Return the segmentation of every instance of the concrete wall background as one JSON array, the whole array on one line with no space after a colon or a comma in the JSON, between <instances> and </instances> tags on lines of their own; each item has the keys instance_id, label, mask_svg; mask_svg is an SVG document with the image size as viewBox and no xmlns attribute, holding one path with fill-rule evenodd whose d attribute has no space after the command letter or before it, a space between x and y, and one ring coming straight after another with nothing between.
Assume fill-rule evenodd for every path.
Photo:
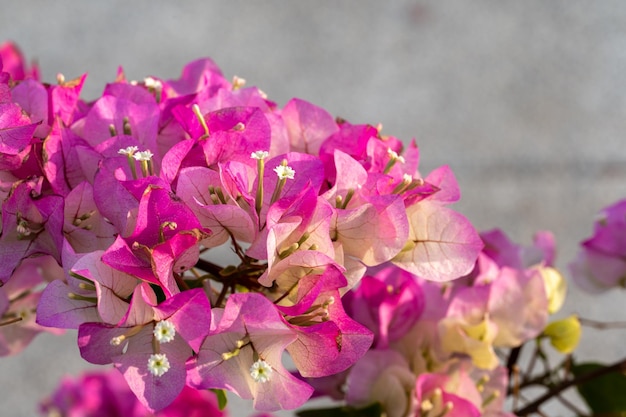
<instances>
[{"instance_id":1,"label":"concrete wall background","mask_svg":"<svg viewBox=\"0 0 626 417\"><path fill-rule=\"evenodd\" d=\"M592 218L600 208L626 195L626 3L617 1L593 2L570 0L516 2L490 0L433 2L405 0L384 2L368 0L298 2L266 1L137 1L81 2L40 0L4 3L0 13L0 40L16 40L28 57L38 59L45 80L53 82L58 71L70 78L89 72L84 98L96 98L107 81L113 80L118 64L124 67L129 78L141 79L148 75L176 78L185 62L203 56L211 56L227 76L238 75L264 90L280 106L294 96L310 101L354 123L384 123L384 132L408 141L415 136L421 149L423 173L443 164L450 164L457 176L464 196L456 208L470 218L480 230L499 226L519 242L529 242L534 230L553 229L559 244L559 266L563 267L575 254L578 242L591 234ZM43 335L19 357L0 359L0 416L32 416L34 401L50 391L63 372L75 373L87 366L78 356L73 332L61 338ZM588 318L626 319L623 291L589 298L572 287L564 314L575 311ZM583 358L600 357L607 361L625 355L624 333L587 331L580 354Z\"/></svg>"}]
</instances>

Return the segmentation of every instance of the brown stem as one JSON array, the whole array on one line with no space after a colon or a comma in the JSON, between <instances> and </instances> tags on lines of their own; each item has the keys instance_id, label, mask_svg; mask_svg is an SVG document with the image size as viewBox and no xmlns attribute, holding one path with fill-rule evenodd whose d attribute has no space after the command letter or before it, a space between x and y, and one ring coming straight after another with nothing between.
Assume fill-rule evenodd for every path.
<instances>
[{"instance_id":1,"label":"brown stem","mask_svg":"<svg viewBox=\"0 0 626 417\"><path fill-rule=\"evenodd\" d=\"M225 298L228 293L228 291L231 287L231 285L227 283L224 283L220 293L214 306L211 307L220 307Z\"/></svg>"},{"instance_id":2,"label":"brown stem","mask_svg":"<svg viewBox=\"0 0 626 417\"><path fill-rule=\"evenodd\" d=\"M506 394L510 395L514 393L513 387L514 388L522 389L530 386L539 385L544 386L546 378L547 378L551 375L551 371L546 371L546 372L538 376L531 379L526 379L519 383L518 383L517 387L514 386L510 388Z\"/></svg>"},{"instance_id":3,"label":"brown stem","mask_svg":"<svg viewBox=\"0 0 626 417\"><path fill-rule=\"evenodd\" d=\"M178 286L181 291L185 291L190 289L190 288L184 280L181 275L177 273L173 273L175 279Z\"/></svg>"},{"instance_id":4,"label":"brown stem","mask_svg":"<svg viewBox=\"0 0 626 417\"><path fill-rule=\"evenodd\" d=\"M223 269L222 267L213 263L200 258L197 260L195 267L202 270L215 276L219 276L220 271Z\"/></svg>"},{"instance_id":5,"label":"brown stem","mask_svg":"<svg viewBox=\"0 0 626 417\"><path fill-rule=\"evenodd\" d=\"M585 416L585 412L581 410L572 403L566 399L566 398L559 394L559 395L556 396L557 398L561 403L561 404L573 412L574 414L575 415L583 417Z\"/></svg>"},{"instance_id":6,"label":"brown stem","mask_svg":"<svg viewBox=\"0 0 626 417\"><path fill-rule=\"evenodd\" d=\"M545 402L565 390L573 386L576 386L599 377L615 372L622 372L626 371L626 357L606 367L597 369L574 378L565 381L549 390L543 395L521 409L514 411L514 414L522 417L534 412L538 412L539 407Z\"/></svg>"},{"instance_id":7,"label":"brown stem","mask_svg":"<svg viewBox=\"0 0 626 417\"><path fill-rule=\"evenodd\" d=\"M536 345L528 364L526 370L527 371L523 374L524 380L526 380L527 377L531 375L536 363L537 357L539 356L540 346L538 341L535 341ZM525 382L525 381L522 381L522 385Z\"/></svg>"},{"instance_id":8,"label":"brown stem","mask_svg":"<svg viewBox=\"0 0 626 417\"><path fill-rule=\"evenodd\" d=\"M519 345L521 346L516 347L511 350L507 360L507 364L506 365L508 372L508 377L510 381L512 375L514 366L516 365L520 355L523 345Z\"/></svg>"},{"instance_id":9,"label":"brown stem","mask_svg":"<svg viewBox=\"0 0 626 417\"><path fill-rule=\"evenodd\" d=\"M520 383L518 388L521 389L525 388L529 386L540 385L545 386L548 384L553 384L552 379L556 374L560 370L568 370L571 358L569 355L566 359L553 370L552 369L548 369L542 374L532 378L527 378L530 376L525 374L525 379ZM513 392L509 390L507 394L509 395Z\"/></svg>"},{"instance_id":10,"label":"brown stem","mask_svg":"<svg viewBox=\"0 0 626 417\"><path fill-rule=\"evenodd\" d=\"M236 254L240 259L241 261L245 263L246 259L243 250L239 244L237 242L234 236L230 230L226 229L225 229L228 233L231 239L232 245L233 243L234 250Z\"/></svg>"},{"instance_id":11,"label":"brown stem","mask_svg":"<svg viewBox=\"0 0 626 417\"><path fill-rule=\"evenodd\" d=\"M599 329L607 329L626 328L626 321L614 322L603 322L579 317L578 319L581 325L587 326Z\"/></svg>"},{"instance_id":12,"label":"brown stem","mask_svg":"<svg viewBox=\"0 0 626 417\"><path fill-rule=\"evenodd\" d=\"M0 327L16 323L22 321L22 317L17 317L4 321L5 322L0 322Z\"/></svg>"}]
</instances>

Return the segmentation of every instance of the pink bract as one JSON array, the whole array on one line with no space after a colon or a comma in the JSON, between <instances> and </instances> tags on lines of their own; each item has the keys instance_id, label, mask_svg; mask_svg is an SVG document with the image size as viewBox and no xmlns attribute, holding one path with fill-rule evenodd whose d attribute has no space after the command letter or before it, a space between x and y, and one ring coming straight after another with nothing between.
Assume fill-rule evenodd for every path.
<instances>
[{"instance_id":1,"label":"pink bract","mask_svg":"<svg viewBox=\"0 0 626 417\"><path fill-rule=\"evenodd\" d=\"M314 390L304 379L345 375L371 347L388 348L412 336L423 317L424 299L419 280L447 281L469 274L482 248L481 238L465 217L447 207L460 196L452 170L444 166L423 177L419 172L420 153L414 141L407 145L369 124L351 124L304 100L293 98L281 107L238 77L229 82L210 58L188 63L177 80L150 77L137 81L127 80L122 68L92 103L79 98L87 75L67 81L60 74L55 85L39 82L37 68L30 68L13 43L0 45L0 186L2 222L0 233L0 284L6 284L6 292L0 294L2 352L8 354L23 348L41 327L78 329L78 344L83 358L95 364L113 363L142 404L152 411L165 410L189 386L233 391L263 411L297 408L307 401ZM51 262L55 277L32 282L24 278L24 270ZM350 316L344 309L342 297L356 287L355 293ZM296 368L289 371L281 364L285 350ZM445 307L426 306L427 311L445 313ZM381 274L361 280L368 268ZM441 295L442 304L454 305L447 295ZM384 272L391 262L401 269Z\"/></svg>"}]
</instances>

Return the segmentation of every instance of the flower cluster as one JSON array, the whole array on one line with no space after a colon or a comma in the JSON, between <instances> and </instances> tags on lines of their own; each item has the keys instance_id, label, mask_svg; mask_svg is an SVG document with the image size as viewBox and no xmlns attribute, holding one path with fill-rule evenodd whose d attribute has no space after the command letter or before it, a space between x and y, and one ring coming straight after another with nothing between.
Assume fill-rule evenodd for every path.
<instances>
[{"instance_id":1,"label":"flower cluster","mask_svg":"<svg viewBox=\"0 0 626 417\"><path fill-rule=\"evenodd\" d=\"M291 99L282 109L239 77L229 82L209 58L190 62L175 81L151 77L138 82L127 81L122 69L96 100L87 103L79 98L86 75L69 81L60 75L55 85L39 82L37 68L29 68L13 44L0 46L0 191L2 199L0 246L0 309L2 319L0 351L7 354L19 352L40 328L77 329L81 357L94 364L114 364L140 402L151 411L163 410L188 387L231 391L254 402L254 408L264 411L299 408L312 395L314 380L350 372L355 375L374 338L378 351L400 344L421 324L404 322L393 315L415 313L398 311L394 299L373 300L386 315L363 325L345 312L342 296L360 283L368 268L393 266L427 280L445 282L471 273L484 243L466 218L447 207L460 197L453 173L444 166L423 177L418 173L419 151L414 141L405 148L400 140L382 134L380 126L350 124L303 100ZM514 277L503 282L485 273L452 287L439 304L429 299L425 309L446 311L441 328L465 329L464 350L481 367L493 369L490 347L493 343L512 343L533 333L545 320L544 313L530 312L534 326L495 331L495 327L511 322L494 294L515 287L534 286L519 297L543 288L539 279L502 268L495 260L492 273ZM392 298L398 290L425 303L418 283L403 276L382 282ZM365 292L378 276L364 281L349 305L369 304ZM436 384L423 382L420 391L422 405ZM281 363L286 350L297 369L290 373ZM457 340L441 338L441 349L450 354ZM475 302L478 315L467 316L462 310ZM367 394L357 392L350 388L349 397L361 402ZM387 358L384 350L378 364L409 359ZM229 248L235 260L230 262L220 247Z\"/></svg>"},{"instance_id":2,"label":"flower cluster","mask_svg":"<svg viewBox=\"0 0 626 417\"><path fill-rule=\"evenodd\" d=\"M509 371L496 354L496 349L517 347L540 336L546 326L549 314L559 309L563 301L565 292L564 280L553 267L554 249L552 234L546 232L538 233L532 246L524 247L514 244L499 229L482 234L485 245L472 272L461 279L446 283L426 281L394 266L373 269L363 278L359 287L346 296L346 307L350 315L368 327L375 334L372 348L346 372L318 383L318 391L344 401L356 409L379 403L385 415L392 417L414 416L504 416L503 405L507 393Z\"/></svg>"}]
</instances>

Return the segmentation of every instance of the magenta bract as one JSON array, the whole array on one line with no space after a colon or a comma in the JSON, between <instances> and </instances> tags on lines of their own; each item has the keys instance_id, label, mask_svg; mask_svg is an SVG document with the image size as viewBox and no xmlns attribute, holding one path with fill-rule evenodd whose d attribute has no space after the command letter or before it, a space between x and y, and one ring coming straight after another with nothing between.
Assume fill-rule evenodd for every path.
<instances>
[{"instance_id":1,"label":"magenta bract","mask_svg":"<svg viewBox=\"0 0 626 417\"><path fill-rule=\"evenodd\" d=\"M190 62L175 81L152 77L136 81L127 80L121 66L115 78L92 103L79 99L86 75L67 82L61 74L54 85L39 82L37 68L30 68L17 48L9 43L0 46L0 195L2 199L2 227L0 233L0 284L7 284L7 293L0 293L2 347L7 354L22 349L39 327L78 329L78 344L83 358L95 364L114 363L143 406L152 411L164 410L189 386L227 390L252 400L256 409L266 411L297 408L307 401L314 390L304 379L348 375L372 346L382 350L407 341L419 326L430 329L428 340L435 340L436 320L445 316L447 307L454 304L450 294L438 294L442 305L424 307L425 293L432 290L419 280L447 281L470 274L484 243L464 216L447 207L459 198L458 185L449 167L440 167L424 177L418 172L420 153L414 141L406 147L398 138L384 135L379 127L351 124L308 102L294 97L282 108L237 76L229 83L210 58ZM494 283L494 294L516 290L519 304L527 303L539 281L525 274L523 279ZM37 256L54 263L55 278L31 283L22 273ZM526 315L533 324L516 327L508 339L531 337L542 317ZM355 288L348 316L341 297ZM292 357L296 370L285 369L282 356L285 351ZM549 250L550 242L546 237L535 246ZM502 309L493 299L488 304L494 314ZM12 286L31 286L15 296ZM501 311L498 324L511 319ZM374 275L360 281L369 267ZM413 391L415 380L401 386ZM401 268L389 273L389 262ZM18 313L27 318L19 328Z\"/></svg>"}]
</instances>

